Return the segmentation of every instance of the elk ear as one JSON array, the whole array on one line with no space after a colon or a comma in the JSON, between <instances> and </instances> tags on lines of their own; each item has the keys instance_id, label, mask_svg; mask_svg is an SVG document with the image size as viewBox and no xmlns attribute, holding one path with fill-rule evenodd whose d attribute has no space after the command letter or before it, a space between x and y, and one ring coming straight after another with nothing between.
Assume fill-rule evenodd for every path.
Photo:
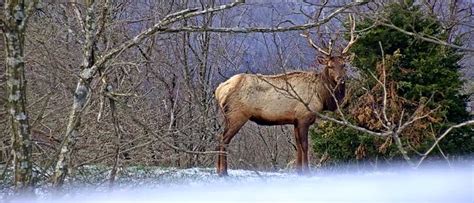
<instances>
[{"instance_id":1,"label":"elk ear","mask_svg":"<svg viewBox=\"0 0 474 203\"><path fill-rule=\"evenodd\" d=\"M327 57L323 56L318 56L317 59L318 63L322 65L327 65L328 61Z\"/></svg>"}]
</instances>

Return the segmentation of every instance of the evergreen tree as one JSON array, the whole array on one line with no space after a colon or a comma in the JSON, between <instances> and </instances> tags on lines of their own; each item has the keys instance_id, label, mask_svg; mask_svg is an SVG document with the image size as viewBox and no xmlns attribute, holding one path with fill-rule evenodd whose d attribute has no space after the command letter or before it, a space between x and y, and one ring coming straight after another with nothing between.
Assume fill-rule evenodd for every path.
<instances>
[{"instance_id":1,"label":"evergreen tree","mask_svg":"<svg viewBox=\"0 0 474 203\"><path fill-rule=\"evenodd\" d=\"M452 48L424 41L397 31L391 28L380 26L372 29L361 37L358 42L354 45L352 50L356 55L353 64L363 72L367 78L371 78L369 72L375 72L376 62L381 60L382 55L379 43L380 42L385 53L392 55L398 48L402 55L398 68L392 69L394 78L399 83L399 95L409 100L418 101L422 97L433 98L432 105L441 105L442 108L438 116L443 117L445 121L455 123L463 121L470 117L466 109L466 96L460 94L463 82L458 71L461 68L458 62L463 57ZM437 20L427 16L418 7L408 3L404 5L393 4L388 7L388 11L385 18L390 20L396 26L412 32L422 33L433 36L440 39L445 39L449 36L441 29L440 23ZM368 27L374 23L368 20L359 24L359 28Z\"/></svg>"},{"instance_id":2,"label":"evergreen tree","mask_svg":"<svg viewBox=\"0 0 474 203\"><path fill-rule=\"evenodd\" d=\"M440 107L433 116L436 121L430 122L435 134L439 134L450 125L468 120L470 116L466 109L467 96L460 93L464 82L461 80L459 71L461 67L458 63L463 56L452 48L424 41L415 37L407 35L396 30L385 26L378 26L361 35L351 51L356 54L353 63L361 73L365 87L372 87L377 83L372 75L376 75L376 66L382 59L381 44L385 54L393 54L398 50L401 56L397 63L391 66L389 75L391 80L396 81L397 87L396 91L399 97L418 104L420 100L431 98L428 107L432 109ZM397 149L393 146L387 148L383 139L378 138L355 131L347 127L336 128L332 125L325 124L312 131L313 149L318 154L328 153L334 159L344 161L357 158L359 149L364 146L366 158L373 158L383 151L386 157L391 157L397 154ZM420 8L408 0L403 4L392 4L388 6L384 17L396 26L411 32L422 33L444 40L448 37L437 20L426 15ZM455 131L439 144L446 153L453 154L466 154L474 152L474 132L469 127ZM421 141L414 147L419 151L423 151L433 143L432 135L427 136L431 131L418 136ZM372 26L374 22L366 20L358 24L358 30ZM407 113L413 113L418 106L407 104L404 108ZM406 137L404 142L409 142ZM347 137L352 138L349 142ZM344 135L344 139L339 135Z\"/></svg>"}]
</instances>

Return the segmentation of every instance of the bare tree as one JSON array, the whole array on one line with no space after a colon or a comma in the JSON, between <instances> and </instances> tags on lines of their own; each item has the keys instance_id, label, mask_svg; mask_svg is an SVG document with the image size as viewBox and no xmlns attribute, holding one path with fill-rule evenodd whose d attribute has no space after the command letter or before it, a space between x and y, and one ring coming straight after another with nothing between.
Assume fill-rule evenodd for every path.
<instances>
[{"instance_id":1,"label":"bare tree","mask_svg":"<svg viewBox=\"0 0 474 203\"><path fill-rule=\"evenodd\" d=\"M84 24L85 39L84 46L83 62L81 66L81 72L74 95L74 101L70 115L65 135L62 142L60 152L53 175L53 184L57 186L62 185L65 177L70 167L71 156L80 125L80 119L85 108L87 107L91 97L91 93L90 84L97 74L109 60L115 57L127 49L136 45L145 39L160 31L163 28L178 21L196 16L202 15L228 9L243 3L243 1L237 1L228 4L210 8L202 9L196 8L186 9L172 13L166 16L153 26L138 34L131 39L123 43L104 54L96 62L94 55L94 47L96 43L96 32L98 24L94 13L97 2L93 0L86 0L86 16Z\"/></svg>"}]
</instances>

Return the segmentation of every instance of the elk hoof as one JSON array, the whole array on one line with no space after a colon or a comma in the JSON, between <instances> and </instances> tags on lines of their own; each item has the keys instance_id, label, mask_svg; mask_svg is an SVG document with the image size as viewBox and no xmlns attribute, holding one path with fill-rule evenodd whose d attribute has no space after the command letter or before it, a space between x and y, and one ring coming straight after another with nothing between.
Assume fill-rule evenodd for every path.
<instances>
[{"instance_id":1,"label":"elk hoof","mask_svg":"<svg viewBox=\"0 0 474 203\"><path fill-rule=\"evenodd\" d=\"M222 177L227 177L228 175L227 171L221 171L216 173L219 175L217 176Z\"/></svg>"}]
</instances>

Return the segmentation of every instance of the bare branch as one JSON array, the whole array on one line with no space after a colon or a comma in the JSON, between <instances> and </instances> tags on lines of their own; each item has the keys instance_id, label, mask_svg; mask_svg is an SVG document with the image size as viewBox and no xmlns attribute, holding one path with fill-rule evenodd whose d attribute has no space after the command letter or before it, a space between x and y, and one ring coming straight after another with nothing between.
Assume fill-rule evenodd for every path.
<instances>
[{"instance_id":1,"label":"bare branch","mask_svg":"<svg viewBox=\"0 0 474 203\"><path fill-rule=\"evenodd\" d=\"M344 121L333 118L320 113L316 112L317 116L325 120L328 120L336 123L342 125L349 127L362 132L372 135L382 137L386 137L392 135L392 133L391 131L381 132L375 132L362 127L357 126L347 121Z\"/></svg>"},{"instance_id":2,"label":"bare branch","mask_svg":"<svg viewBox=\"0 0 474 203\"><path fill-rule=\"evenodd\" d=\"M19 29L24 29L30 17L32 16L33 12L36 8L36 6L38 2L38 0L31 0L27 5L27 7L25 11L25 16L22 22L19 27L21 28Z\"/></svg>"},{"instance_id":3,"label":"bare branch","mask_svg":"<svg viewBox=\"0 0 474 203\"><path fill-rule=\"evenodd\" d=\"M391 23L387 23L379 21L377 23L380 25L386 26L387 27L392 28L407 35L415 37L425 41L441 45L446 46L457 49L462 51L473 52L474 52L474 49L472 48L459 46L439 39L435 37L427 35L427 34L411 32L403 29Z\"/></svg>"},{"instance_id":4,"label":"bare branch","mask_svg":"<svg viewBox=\"0 0 474 203\"><path fill-rule=\"evenodd\" d=\"M318 27L328 22L338 14L350 8L363 5L369 2L365 1L361 2L354 2L344 5L346 6L341 7L330 14L326 17L316 22L306 23L306 24L284 27L276 27L272 28L266 27L251 27L245 28L235 27L225 28L207 27L191 26L175 28L159 28L160 33L161 32L209 32L232 33L251 33L255 32L266 33L282 32L307 30L313 28Z\"/></svg>"},{"instance_id":5,"label":"bare branch","mask_svg":"<svg viewBox=\"0 0 474 203\"><path fill-rule=\"evenodd\" d=\"M232 8L241 4L244 3L244 0L237 0L232 3L219 6L202 10L188 9L184 10L187 12L180 11L169 15L157 23L153 26L140 33L133 38L125 42L118 47L112 50L106 54L101 57L90 69L86 69L81 73L81 77L85 79L91 78L107 61L114 57L118 55L125 50L131 47L136 45L148 37L164 29L164 27L181 20L197 16L209 13L216 12Z\"/></svg>"},{"instance_id":6,"label":"bare branch","mask_svg":"<svg viewBox=\"0 0 474 203\"><path fill-rule=\"evenodd\" d=\"M95 34L97 37L101 36L105 29L105 25L108 20L107 18L108 18L109 13L109 9L111 5L111 1L109 0L105 0L105 3L104 1L103 6L100 17L97 21L99 22L98 25L98 27Z\"/></svg>"},{"instance_id":7,"label":"bare branch","mask_svg":"<svg viewBox=\"0 0 474 203\"><path fill-rule=\"evenodd\" d=\"M433 144L423 155L419 161L416 167L419 167L421 164L431 152L445 136L446 136L453 130L457 128L459 128L470 125L474 125L474 120L469 120L452 126L448 128L445 132L438 137Z\"/></svg>"},{"instance_id":8,"label":"bare branch","mask_svg":"<svg viewBox=\"0 0 474 203\"><path fill-rule=\"evenodd\" d=\"M152 129L138 119L133 112L131 112L128 106L110 94L106 93L105 95L109 98L112 99L118 103L122 106L124 110L126 110L128 115L130 115L133 121L141 127L147 132L153 134L156 139L156 141L158 141L162 143L168 147L177 151L179 151L191 154L227 154L226 152L212 151L193 151L185 149L180 148L172 144L165 140L163 135L157 133Z\"/></svg>"},{"instance_id":9,"label":"bare branch","mask_svg":"<svg viewBox=\"0 0 474 203\"><path fill-rule=\"evenodd\" d=\"M78 7L77 6L77 2L72 2L73 11L75 15L77 22L78 20L79 27L80 27L82 32L85 33L85 27L84 22L81 16L82 16L82 15Z\"/></svg>"},{"instance_id":10,"label":"bare branch","mask_svg":"<svg viewBox=\"0 0 474 203\"><path fill-rule=\"evenodd\" d=\"M393 132L392 137L395 141L395 143L399 151L402 155L402 156L411 167L415 166L414 165L414 164L410 157L409 157L407 152L403 146L403 145L400 138L398 133L394 133Z\"/></svg>"},{"instance_id":11,"label":"bare branch","mask_svg":"<svg viewBox=\"0 0 474 203\"><path fill-rule=\"evenodd\" d=\"M392 125L388 119L386 109L387 111L387 97L386 80L385 60L385 57L383 47L381 42L379 40L379 46L381 51L382 57L382 73L383 83L381 83L381 84L383 88L383 95L384 93L383 100L383 109L382 114L383 112L384 119L387 125L388 126ZM379 83L380 81L376 78Z\"/></svg>"},{"instance_id":12,"label":"bare branch","mask_svg":"<svg viewBox=\"0 0 474 203\"><path fill-rule=\"evenodd\" d=\"M431 114L437 111L440 107L439 105L437 108L431 110L427 113L421 116L416 116L416 113L418 112L413 113L412 117L406 122L397 129L397 132L398 134L402 132L404 129L412 124L417 121L423 119L427 117Z\"/></svg>"}]
</instances>

